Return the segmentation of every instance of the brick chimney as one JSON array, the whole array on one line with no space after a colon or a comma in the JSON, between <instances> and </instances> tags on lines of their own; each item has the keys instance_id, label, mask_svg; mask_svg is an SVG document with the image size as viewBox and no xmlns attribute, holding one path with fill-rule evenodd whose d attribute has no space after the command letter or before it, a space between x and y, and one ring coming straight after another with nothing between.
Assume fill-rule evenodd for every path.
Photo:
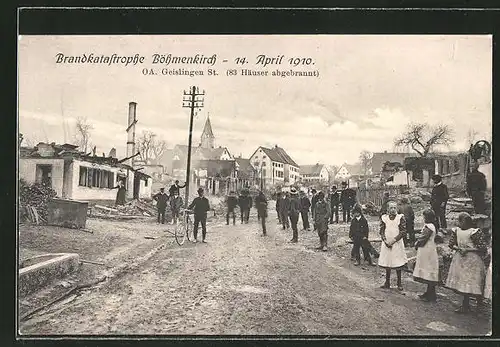
<instances>
[{"instance_id":1,"label":"brick chimney","mask_svg":"<svg viewBox=\"0 0 500 347\"><path fill-rule=\"evenodd\" d=\"M127 134L127 150L126 157L130 157L135 154L135 124L137 123L136 116L136 111L137 103L133 102L130 102L129 105L128 119ZM132 166L133 162L133 159L129 159L126 163Z\"/></svg>"}]
</instances>

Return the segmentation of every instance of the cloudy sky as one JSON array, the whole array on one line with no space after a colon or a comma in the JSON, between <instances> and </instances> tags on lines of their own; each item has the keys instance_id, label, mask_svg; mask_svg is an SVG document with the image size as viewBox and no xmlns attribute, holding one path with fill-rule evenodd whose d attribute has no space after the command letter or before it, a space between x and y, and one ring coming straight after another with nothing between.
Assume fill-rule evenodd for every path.
<instances>
[{"instance_id":1,"label":"cloudy sky","mask_svg":"<svg viewBox=\"0 0 500 347\"><path fill-rule=\"evenodd\" d=\"M206 117L209 112L218 145L227 146L232 154L249 157L259 145L281 145L300 164L356 162L361 150L375 152L394 149L392 144L394 137L403 131L409 122L426 122L430 124L449 124L454 128L456 141L451 150L461 150L468 147L466 143L467 132L473 128L481 138L491 139L492 99L492 36L376 36L322 35L288 36L22 36L19 41L19 130L29 142L73 142L75 118L86 117L93 126L92 141L102 153L115 146L120 157L125 155L128 102L137 101L137 133L147 130L155 132L172 147L176 144L188 144L189 110L182 107L182 91L195 84L206 91L205 106L195 119L193 137L197 145ZM246 57L249 62L244 68L263 69L253 65L258 54L273 56L282 54L286 57L311 57L316 65L311 69L319 71L320 77L263 77L225 76L226 68L239 68L233 62L236 57ZM196 54L217 55L219 76L143 76L141 68L161 68L150 63L154 53L188 56ZM56 64L55 55L60 52L68 56L89 53L111 55L145 55L145 62L141 67L76 64ZM284 64L264 69L291 70Z\"/></svg>"}]
</instances>

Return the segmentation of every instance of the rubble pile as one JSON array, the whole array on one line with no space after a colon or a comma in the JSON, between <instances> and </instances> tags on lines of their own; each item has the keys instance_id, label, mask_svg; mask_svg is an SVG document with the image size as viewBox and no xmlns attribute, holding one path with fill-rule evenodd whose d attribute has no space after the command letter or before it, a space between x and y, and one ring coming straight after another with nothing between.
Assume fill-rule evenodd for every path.
<instances>
[{"instance_id":1,"label":"rubble pile","mask_svg":"<svg viewBox=\"0 0 500 347\"><path fill-rule=\"evenodd\" d=\"M91 215L97 217L134 217L143 216L147 217L156 216L157 213L156 208L152 203L141 200L135 199L128 202L124 205L113 206L106 205L102 205L96 204L92 206L91 210Z\"/></svg>"},{"instance_id":2,"label":"rubble pile","mask_svg":"<svg viewBox=\"0 0 500 347\"><path fill-rule=\"evenodd\" d=\"M53 198L57 196L56 192L51 188L41 184L37 183L30 184L21 179L19 186L19 199L20 203L19 207L20 211L20 220L23 221L29 220L38 224L42 223L46 223L48 214L48 202Z\"/></svg>"},{"instance_id":3,"label":"rubble pile","mask_svg":"<svg viewBox=\"0 0 500 347\"><path fill-rule=\"evenodd\" d=\"M209 201L210 206L216 213L217 214L225 214L226 210L226 204L225 197L223 196L216 196L210 195L212 196L206 196Z\"/></svg>"}]
</instances>

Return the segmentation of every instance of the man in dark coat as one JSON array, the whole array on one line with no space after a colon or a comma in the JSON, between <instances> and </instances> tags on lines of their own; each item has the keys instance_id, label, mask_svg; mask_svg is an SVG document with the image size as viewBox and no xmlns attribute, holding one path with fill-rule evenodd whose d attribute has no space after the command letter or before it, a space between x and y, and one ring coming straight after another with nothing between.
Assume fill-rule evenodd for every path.
<instances>
[{"instance_id":1,"label":"man in dark coat","mask_svg":"<svg viewBox=\"0 0 500 347\"><path fill-rule=\"evenodd\" d=\"M300 212L303 225L303 229L309 231L310 229L309 219L308 218L309 214L309 210L311 206L311 203L309 199L303 191L301 191L300 196Z\"/></svg>"},{"instance_id":2,"label":"man in dark coat","mask_svg":"<svg viewBox=\"0 0 500 347\"><path fill-rule=\"evenodd\" d=\"M263 236L266 236L266 228L267 208L267 200L263 192L261 191L260 190L258 195L255 199L255 206L259 215L262 227Z\"/></svg>"},{"instance_id":3,"label":"man in dark coat","mask_svg":"<svg viewBox=\"0 0 500 347\"><path fill-rule=\"evenodd\" d=\"M238 200L235 192L231 191L228 196L226 202L227 207L226 220L226 224L229 225L229 222L230 214L232 214L233 224L234 226L235 224L235 209L238 204Z\"/></svg>"},{"instance_id":4,"label":"man in dark coat","mask_svg":"<svg viewBox=\"0 0 500 347\"><path fill-rule=\"evenodd\" d=\"M487 188L487 184L485 175L478 170L479 164L474 163L472 170L467 177L467 193L472 200L474 210L476 214L487 214L487 209L485 201L485 193Z\"/></svg>"},{"instance_id":5,"label":"man in dark coat","mask_svg":"<svg viewBox=\"0 0 500 347\"><path fill-rule=\"evenodd\" d=\"M406 221L407 233L405 234L404 241L405 246L414 246L415 241L415 237L414 222L415 218L414 211L411 205L410 201L407 197L403 197L401 200L400 212L405 216Z\"/></svg>"},{"instance_id":6,"label":"man in dark coat","mask_svg":"<svg viewBox=\"0 0 500 347\"><path fill-rule=\"evenodd\" d=\"M442 177L439 175L434 175L432 178L434 185L431 195L431 207L436 215L436 220L435 225L437 230L441 228L445 229L447 228L446 213L446 205L449 198L448 190L446 185L442 181Z\"/></svg>"},{"instance_id":7,"label":"man in dark coat","mask_svg":"<svg viewBox=\"0 0 500 347\"><path fill-rule=\"evenodd\" d=\"M164 188L160 188L160 192L154 195L153 198L157 203L157 207L158 213L157 222L163 224L165 224L165 213L169 197L168 196L164 191Z\"/></svg>"},{"instance_id":8,"label":"man in dark coat","mask_svg":"<svg viewBox=\"0 0 500 347\"><path fill-rule=\"evenodd\" d=\"M247 224L249 220L249 216L250 210L252 206L252 199L247 189L243 189L240 194L240 195L238 199L238 204L240 209L241 217L241 222L243 225L243 223Z\"/></svg>"},{"instance_id":9,"label":"man in dark coat","mask_svg":"<svg viewBox=\"0 0 500 347\"><path fill-rule=\"evenodd\" d=\"M278 219L278 223L281 224L282 224L281 215L280 210L281 212L282 194L283 193L279 192L276 195L276 203L275 208L277 213Z\"/></svg>"},{"instance_id":10,"label":"man in dark coat","mask_svg":"<svg viewBox=\"0 0 500 347\"><path fill-rule=\"evenodd\" d=\"M283 228L283 230L288 229L290 226L289 220L290 206L290 202L289 193L284 193L286 194L282 194L282 196L280 204L280 216Z\"/></svg>"},{"instance_id":11,"label":"man in dark coat","mask_svg":"<svg viewBox=\"0 0 500 347\"><path fill-rule=\"evenodd\" d=\"M315 207L318 200L317 193L316 189L313 188L311 191L312 195L311 200L311 207L312 215L313 221L315 217L314 216ZM313 231L316 231L316 225L313 225Z\"/></svg>"},{"instance_id":12,"label":"man in dark coat","mask_svg":"<svg viewBox=\"0 0 500 347\"><path fill-rule=\"evenodd\" d=\"M342 182L342 190L340 196L340 201L342 205L343 215L343 222L347 222L349 223L351 219L351 215L350 215L352 207L353 207L356 201L356 192L352 189L347 187L347 183L346 182Z\"/></svg>"},{"instance_id":13,"label":"man in dark coat","mask_svg":"<svg viewBox=\"0 0 500 347\"><path fill-rule=\"evenodd\" d=\"M198 230L199 225L201 222L202 230L202 242L206 243L206 229L207 213L210 209L209 200L204 196L204 192L203 188L198 188L198 195L189 206L188 209L193 210L194 214L194 241L192 242L197 242Z\"/></svg>"},{"instance_id":14,"label":"man in dark coat","mask_svg":"<svg viewBox=\"0 0 500 347\"><path fill-rule=\"evenodd\" d=\"M174 184L169 188L169 194L171 197L175 195L176 191L180 196L180 188L185 188L186 186L186 182L183 186L179 185L179 181L177 179Z\"/></svg>"},{"instance_id":15,"label":"man in dark coat","mask_svg":"<svg viewBox=\"0 0 500 347\"><path fill-rule=\"evenodd\" d=\"M318 199L315 206L314 217L314 223L318 231L318 235L320 239L320 247L317 249L321 249L323 251L327 251L328 229L328 222L331 212L329 203L324 200L324 194L321 190L317 195Z\"/></svg>"},{"instance_id":16,"label":"man in dark coat","mask_svg":"<svg viewBox=\"0 0 500 347\"><path fill-rule=\"evenodd\" d=\"M293 243L298 243L298 227L297 229L298 220L300 212L300 202L298 197L298 193L296 189L297 188L292 187L290 191L290 202L289 207L290 205L289 216L291 225L293 233L292 239L289 241Z\"/></svg>"},{"instance_id":17,"label":"man in dark coat","mask_svg":"<svg viewBox=\"0 0 500 347\"><path fill-rule=\"evenodd\" d=\"M339 223L339 212L340 196L339 191L338 191L336 186L332 186L331 191L329 195L329 200L331 212L329 224L333 224L333 218L335 214L335 223Z\"/></svg>"},{"instance_id":18,"label":"man in dark coat","mask_svg":"<svg viewBox=\"0 0 500 347\"><path fill-rule=\"evenodd\" d=\"M180 213L180 211L184 203L182 197L181 198L177 192L175 192L173 196L169 197L170 201L170 206L172 214L172 224L176 224L178 220Z\"/></svg>"}]
</instances>

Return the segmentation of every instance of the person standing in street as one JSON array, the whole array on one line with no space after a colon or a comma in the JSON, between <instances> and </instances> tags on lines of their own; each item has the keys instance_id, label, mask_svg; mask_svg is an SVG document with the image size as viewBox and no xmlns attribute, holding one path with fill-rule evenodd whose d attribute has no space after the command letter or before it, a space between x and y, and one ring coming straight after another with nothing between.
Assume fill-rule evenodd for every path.
<instances>
[{"instance_id":1,"label":"person standing in street","mask_svg":"<svg viewBox=\"0 0 500 347\"><path fill-rule=\"evenodd\" d=\"M308 231L310 230L309 217L309 210L311 206L311 203L309 199L303 191L301 191L300 194L300 212L303 225L303 230L307 230Z\"/></svg>"},{"instance_id":2,"label":"person standing in street","mask_svg":"<svg viewBox=\"0 0 500 347\"><path fill-rule=\"evenodd\" d=\"M311 205L312 217L313 221L315 219L314 214L316 204L318 199L317 194L316 188L315 190L314 187L311 191L312 196L311 199ZM313 231L316 231L316 227L317 226L313 225Z\"/></svg>"},{"instance_id":3,"label":"person standing in street","mask_svg":"<svg viewBox=\"0 0 500 347\"><path fill-rule=\"evenodd\" d=\"M296 244L298 241L298 227L297 229L298 220L300 212L300 202L298 197L298 193L295 187L292 187L290 191L290 202L289 207L290 205L289 215L291 226L293 233L292 239L289 241Z\"/></svg>"},{"instance_id":4,"label":"person standing in street","mask_svg":"<svg viewBox=\"0 0 500 347\"><path fill-rule=\"evenodd\" d=\"M282 197L280 205L280 213L282 224L283 230L289 229L290 225L290 221L289 217L290 211L290 200L289 193L284 193L286 194L282 194Z\"/></svg>"},{"instance_id":5,"label":"person standing in street","mask_svg":"<svg viewBox=\"0 0 500 347\"><path fill-rule=\"evenodd\" d=\"M170 197L170 206L172 213L172 224L176 224L178 220L180 213L180 211L183 205L183 201L182 197L180 197L179 193L176 191L172 197Z\"/></svg>"},{"instance_id":6,"label":"person standing in street","mask_svg":"<svg viewBox=\"0 0 500 347\"><path fill-rule=\"evenodd\" d=\"M368 241L369 231L368 223L366 219L362 213L362 209L360 205L356 204L353 209L353 218L351 222L349 234L349 238L353 241L353 248L351 254L354 255L355 261L355 266L359 266L361 257L360 256L360 248L362 249L365 261L367 261L369 265L373 265L370 255L370 250L367 246L366 241Z\"/></svg>"},{"instance_id":7,"label":"person standing in street","mask_svg":"<svg viewBox=\"0 0 500 347\"><path fill-rule=\"evenodd\" d=\"M240 195L238 199L238 204L240 209L241 217L241 224L245 223L246 225L249 221L249 216L250 210L252 206L252 199L249 195L249 191L246 189L242 189L240 193Z\"/></svg>"},{"instance_id":8,"label":"person standing in street","mask_svg":"<svg viewBox=\"0 0 500 347\"><path fill-rule=\"evenodd\" d=\"M126 199L126 189L124 185L124 183L121 179L118 181L118 185L113 189L118 189L115 202L115 205L125 205Z\"/></svg>"},{"instance_id":9,"label":"person standing in street","mask_svg":"<svg viewBox=\"0 0 500 347\"><path fill-rule=\"evenodd\" d=\"M325 200L324 194L321 190L317 195L318 199L315 206L314 217L314 223L316 227L320 241L320 246L316 249L320 249L323 251L327 251L328 231L328 223L331 212L329 204Z\"/></svg>"},{"instance_id":10,"label":"person standing in street","mask_svg":"<svg viewBox=\"0 0 500 347\"><path fill-rule=\"evenodd\" d=\"M153 198L156 201L157 205L157 209L158 213L157 220L158 223L165 224L165 213L169 197L168 196L164 191L164 188L160 188L160 192L154 195Z\"/></svg>"},{"instance_id":11,"label":"person standing in street","mask_svg":"<svg viewBox=\"0 0 500 347\"><path fill-rule=\"evenodd\" d=\"M434 222L435 220L435 214L431 209L427 209L423 213L425 223L421 231L418 235L415 247L417 251L416 261L413 273L414 280L421 283L427 284L427 289L425 293L419 295L419 298L425 301L435 302L437 298L436 291L436 287L439 281L439 260L436 245L434 240L436 233Z\"/></svg>"},{"instance_id":12,"label":"person standing in street","mask_svg":"<svg viewBox=\"0 0 500 347\"><path fill-rule=\"evenodd\" d=\"M340 196L336 186L332 186L331 191L329 195L329 199L331 212L329 224L333 224L333 218L335 214L335 223L337 223L338 225L339 219L339 212Z\"/></svg>"},{"instance_id":13,"label":"person standing in street","mask_svg":"<svg viewBox=\"0 0 500 347\"><path fill-rule=\"evenodd\" d=\"M226 200L227 209L226 218L226 225L229 225L230 215L232 214L233 225L235 225L235 219L236 221L235 213L235 209L238 204L238 200L234 191L231 191L228 196Z\"/></svg>"},{"instance_id":14,"label":"person standing in street","mask_svg":"<svg viewBox=\"0 0 500 347\"><path fill-rule=\"evenodd\" d=\"M340 196L340 201L342 205L343 215L343 220L344 224L345 222L349 223L351 219L351 215L350 215L352 207L353 207L356 201L356 192L352 189L347 187L347 183L346 182L342 182L342 190Z\"/></svg>"},{"instance_id":15,"label":"person standing in street","mask_svg":"<svg viewBox=\"0 0 500 347\"><path fill-rule=\"evenodd\" d=\"M283 193L279 192L276 195L276 203L275 207L278 218L278 223L281 224L282 224L281 215L280 210L281 212L282 194Z\"/></svg>"},{"instance_id":16,"label":"person standing in street","mask_svg":"<svg viewBox=\"0 0 500 347\"><path fill-rule=\"evenodd\" d=\"M255 199L255 206L260 217L259 219L261 223L262 228L263 236L267 235L266 227L267 209L267 200L263 192L261 191L260 190L258 195Z\"/></svg>"},{"instance_id":17,"label":"person standing in street","mask_svg":"<svg viewBox=\"0 0 500 347\"><path fill-rule=\"evenodd\" d=\"M479 165L476 161L473 166L472 171L468 174L466 183L467 189L467 193L472 200L474 208L474 212L477 214L481 214L486 215L487 211L485 200L485 193L487 188L487 184L485 175L479 171L478 172Z\"/></svg>"},{"instance_id":18,"label":"person standing in street","mask_svg":"<svg viewBox=\"0 0 500 347\"><path fill-rule=\"evenodd\" d=\"M404 240L405 247L410 246L414 246L415 241L415 237L414 222L415 218L414 211L411 205L409 198L403 197L401 200L400 212L405 216L406 224L406 231L407 231L405 235Z\"/></svg>"},{"instance_id":19,"label":"person standing in street","mask_svg":"<svg viewBox=\"0 0 500 347\"><path fill-rule=\"evenodd\" d=\"M174 184L169 188L169 194L171 197L175 195L176 191L179 196L180 194L180 188L185 188L186 186L186 182L183 186L179 185L179 180L176 180Z\"/></svg>"},{"instance_id":20,"label":"person standing in street","mask_svg":"<svg viewBox=\"0 0 500 347\"><path fill-rule=\"evenodd\" d=\"M209 200L204 196L204 192L203 188L198 188L198 195L189 206L188 209L193 210L194 214L194 241L192 242L197 242L198 230L200 222L201 223L202 229L202 242L206 244L206 229L207 213L210 209Z\"/></svg>"},{"instance_id":21,"label":"person standing in street","mask_svg":"<svg viewBox=\"0 0 500 347\"><path fill-rule=\"evenodd\" d=\"M398 290L403 291L401 276L402 272L402 268L406 265L407 259L403 239L406 232L406 222L403 214L398 214L398 209L396 201L388 201L388 213L381 216L380 223L380 233L382 241L378 265L386 269L386 277L384 285L380 287L384 289L390 289L390 281L392 268L396 270L397 278L397 286Z\"/></svg>"},{"instance_id":22,"label":"person standing in street","mask_svg":"<svg viewBox=\"0 0 500 347\"><path fill-rule=\"evenodd\" d=\"M446 214L446 208L447 202L449 198L448 189L446 185L442 181L442 177L439 175L434 175L432 178L434 185L431 195L431 207L436 215L436 221L435 223L437 231L441 228L446 229L447 227Z\"/></svg>"}]
</instances>

